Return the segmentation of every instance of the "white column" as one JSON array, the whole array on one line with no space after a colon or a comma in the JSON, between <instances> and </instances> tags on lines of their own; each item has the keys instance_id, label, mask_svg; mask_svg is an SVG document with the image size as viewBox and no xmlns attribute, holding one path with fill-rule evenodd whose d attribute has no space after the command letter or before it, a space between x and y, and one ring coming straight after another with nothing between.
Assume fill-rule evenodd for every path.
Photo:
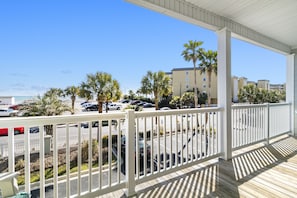
<instances>
[{"instance_id":1,"label":"white column","mask_svg":"<svg viewBox=\"0 0 297 198\"><path fill-rule=\"evenodd\" d=\"M223 112L221 113L220 120L220 124L221 146L221 150L224 154L224 159L227 160L232 158L232 144L231 111L231 104L232 100L231 83L231 32L226 28L225 28L217 32L218 38L218 74L217 72L218 80L218 106L224 108Z\"/></svg>"},{"instance_id":2,"label":"white column","mask_svg":"<svg viewBox=\"0 0 297 198\"><path fill-rule=\"evenodd\" d=\"M295 116L297 112L296 106L297 100L296 95L297 97L297 89L296 91L297 85L297 79L295 79L295 72L297 72L297 70L293 68L297 67L297 58L294 53L288 55L287 56L287 60L286 79L286 102L291 103L292 105L291 119L291 123L292 135L297 135L296 130L296 126L297 120L294 119L297 118L297 116ZM296 51L295 53L297 53L297 49Z\"/></svg>"},{"instance_id":3,"label":"white column","mask_svg":"<svg viewBox=\"0 0 297 198\"><path fill-rule=\"evenodd\" d=\"M127 197L131 197L135 195L136 194L135 189L135 184L136 186L135 179L135 140L135 115L134 110L128 110L126 111L127 115L127 129L128 129L126 133L126 148L125 154L126 152L125 159L126 160L125 164L126 182L127 182L126 187L125 193Z\"/></svg>"}]
</instances>

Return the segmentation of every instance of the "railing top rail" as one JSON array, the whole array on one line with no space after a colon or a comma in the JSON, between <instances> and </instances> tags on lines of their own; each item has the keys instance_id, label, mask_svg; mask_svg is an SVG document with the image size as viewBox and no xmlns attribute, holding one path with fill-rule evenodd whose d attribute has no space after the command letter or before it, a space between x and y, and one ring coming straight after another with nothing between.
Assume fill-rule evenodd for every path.
<instances>
[{"instance_id":1,"label":"railing top rail","mask_svg":"<svg viewBox=\"0 0 297 198\"><path fill-rule=\"evenodd\" d=\"M262 107L266 107L267 105L272 106L278 106L291 105L291 103L266 103L262 104L246 104L232 105L232 109L236 109L247 108L253 108Z\"/></svg>"},{"instance_id":2,"label":"railing top rail","mask_svg":"<svg viewBox=\"0 0 297 198\"><path fill-rule=\"evenodd\" d=\"M41 124L44 125L55 124L74 123L92 121L103 120L120 119L124 119L127 113L123 112L118 112L116 113L104 113L100 114L96 113L85 114L71 115L49 116L39 116L25 117L3 118L0 119L0 128L3 127L13 127L18 126L21 124L20 123L25 126L37 126Z\"/></svg>"},{"instance_id":3,"label":"railing top rail","mask_svg":"<svg viewBox=\"0 0 297 198\"><path fill-rule=\"evenodd\" d=\"M223 108L219 107L210 107L208 108L198 108L186 109L182 109L174 110L176 109L168 110L151 111L143 112L136 112L135 115L136 119L138 117L143 117L158 116L173 115L190 114L201 113L212 112L216 112L223 111Z\"/></svg>"}]
</instances>

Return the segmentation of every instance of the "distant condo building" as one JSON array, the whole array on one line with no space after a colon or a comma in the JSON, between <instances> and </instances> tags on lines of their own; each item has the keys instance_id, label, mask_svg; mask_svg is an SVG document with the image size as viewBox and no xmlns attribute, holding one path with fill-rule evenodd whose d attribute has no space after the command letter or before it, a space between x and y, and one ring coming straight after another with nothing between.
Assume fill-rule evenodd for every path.
<instances>
[{"instance_id":1,"label":"distant condo building","mask_svg":"<svg viewBox=\"0 0 297 198\"><path fill-rule=\"evenodd\" d=\"M182 96L185 92L194 90L194 67L188 68L175 68L170 72L165 73L170 77L170 84L172 87L173 96ZM252 84L256 86L261 89L270 90L285 90L285 84L277 84L271 85L269 80L259 80L256 82L252 81L248 81L247 77L241 77L233 76L231 81L232 91L232 101L236 103L238 100L238 94L240 89L247 85ZM196 72L196 80L198 89L200 93L208 93L208 84L209 80L206 73L201 73L201 68L197 67ZM212 71L211 82L211 89L210 91L211 101L212 105L217 103L217 78L216 74Z\"/></svg>"},{"instance_id":2,"label":"distant condo building","mask_svg":"<svg viewBox=\"0 0 297 198\"><path fill-rule=\"evenodd\" d=\"M258 80L257 85L257 86L259 89L270 90L270 87L269 80Z\"/></svg>"},{"instance_id":3,"label":"distant condo building","mask_svg":"<svg viewBox=\"0 0 297 198\"><path fill-rule=\"evenodd\" d=\"M192 67L190 68L175 68L169 73L166 74L172 77L171 78L173 95L174 96L180 96L184 93L188 91L193 91L195 83L194 82L194 68ZM209 79L207 78L207 74L201 72L201 68L197 67L196 72L196 79L198 91L201 93L206 93L207 95L208 89L208 85ZM212 103L216 103L217 99L217 78L216 74L212 71L211 80L211 88L210 92L211 98Z\"/></svg>"}]
</instances>

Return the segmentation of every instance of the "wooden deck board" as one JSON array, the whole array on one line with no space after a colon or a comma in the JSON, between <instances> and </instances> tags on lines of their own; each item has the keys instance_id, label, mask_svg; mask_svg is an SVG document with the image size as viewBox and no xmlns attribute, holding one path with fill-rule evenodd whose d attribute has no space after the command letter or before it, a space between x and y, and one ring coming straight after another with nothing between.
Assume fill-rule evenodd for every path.
<instances>
[{"instance_id":1,"label":"wooden deck board","mask_svg":"<svg viewBox=\"0 0 297 198\"><path fill-rule=\"evenodd\" d=\"M261 197L265 198L276 197L297 197L297 138L289 137L277 140L270 145L266 146L259 144L249 148L246 148L233 152L233 159L228 161L222 160L207 162L194 166L137 186L137 197L143 198L150 197L229 197L249 197ZM114 197L125 197L123 191L119 191L102 196L107 198Z\"/></svg>"}]
</instances>

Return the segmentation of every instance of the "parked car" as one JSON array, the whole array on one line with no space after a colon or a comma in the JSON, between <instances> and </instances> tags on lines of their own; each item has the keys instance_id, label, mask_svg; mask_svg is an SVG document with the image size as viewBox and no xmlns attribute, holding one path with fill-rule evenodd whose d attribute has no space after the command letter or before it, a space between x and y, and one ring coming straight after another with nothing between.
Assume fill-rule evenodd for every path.
<instances>
[{"instance_id":1,"label":"parked car","mask_svg":"<svg viewBox=\"0 0 297 198\"><path fill-rule=\"evenodd\" d=\"M148 108L155 107L155 105L151 103L145 103L144 105L143 103L143 108Z\"/></svg>"},{"instance_id":2,"label":"parked car","mask_svg":"<svg viewBox=\"0 0 297 198\"><path fill-rule=\"evenodd\" d=\"M39 131L39 127L35 126L36 127L31 127L30 129L30 133L38 133Z\"/></svg>"},{"instance_id":3,"label":"parked car","mask_svg":"<svg viewBox=\"0 0 297 198\"><path fill-rule=\"evenodd\" d=\"M9 108L7 109L0 109L0 116L3 117L8 117L17 116L18 112L18 110L14 110Z\"/></svg>"},{"instance_id":4,"label":"parked car","mask_svg":"<svg viewBox=\"0 0 297 198\"><path fill-rule=\"evenodd\" d=\"M110 103L112 104L108 104L108 110L119 110L123 107L121 105L114 103Z\"/></svg>"},{"instance_id":5,"label":"parked car","mask_svg":"<svg viewBox=\"0 0 297 198\"><path fill-rule=\"evenodd\" d=\"M145 147L144 140L141 138L139 138L138 145L139 153L138 151L139 168L140 174L143 174L144 172L144 164L145 160L144 155L144 149L146 149L146 165L148 170L146 171L149 172L150 172L151 162L151 146L148 144L147 143ZM125 174L126 168L125 169L126 162L125 158L126 148L126 138L127 137L123 136L121 138L121 156L120 154L121 160L121 171L124 175ZM112 151L115 156L117 157L117 144L114 144L112 147ZM136 164L136 159L135 160L135 166ZM136 148L136 143L135 146ZM134 156L136 157L136 155Z\"/></svg>"},{"instance_id":6,"label":"parked car","mask_svg":"<svg viewBox=\"0 0 297 198\"><path fill-rule=\"evenodd\" d=\"M160 110L171 110L171 108L169 107L164 107L160 108Z\"/></svg>"},{"instance_id":7,"label":"parked car","mask_svg":"<svg viewBox=\"0 0 297 198\"><path fill-rule=\"evenodd\" d=\"M15 136L17 134L24 134L24 127L16 127L14 128L14 132ZM8 134L8 128L0 128L0 136L7 136Z\"/></svg>"},{"instance_id":8,"label":"parked car","mask_svg":"<svg viewBox=\"0 0 297 198\"><path fill-rule=\"evenodd\" d=\"M86 111L98 111L98 105L96 104L92 104L92 105L85 108Z\"/></svg>"},{"instance_id":9,"label":"parked car","mask_svg":"<svg viewBox=\"0 0 297 198\"><path fill-rule=\"evenodd\" d=\"M90 107L90 106L94 105L94 103L90 103L86 102L88 103L83 103L81 106L84 108Z\"/></svg>"},{"instance_id":10,"label":"parked car","mask_svg":"<svg viewBox=\"0 0 297 198\"><path fill-rule=\"evenodd\" d=\"M136 105L141 102L143 101L138 100L134 100L129 103L132 105Z\"/></svg>"},{"instance_id":11,"label":"parked car","mask_svg":"<svg viewBox=\"0 0 297 198\"><path fill-rule=\"evenodd\" d=\"M97 121L93 121L92 123L92 127L98 127L99 126L99 122ZM89 124L87 123L81 123L81 127L84 128L88 128L89 126ZM102 126L108 126L108 120L103 120L102 122ZM111 121L112 125L117 125L117 120L113 120Z\"/></svg>"}]
</instances>

